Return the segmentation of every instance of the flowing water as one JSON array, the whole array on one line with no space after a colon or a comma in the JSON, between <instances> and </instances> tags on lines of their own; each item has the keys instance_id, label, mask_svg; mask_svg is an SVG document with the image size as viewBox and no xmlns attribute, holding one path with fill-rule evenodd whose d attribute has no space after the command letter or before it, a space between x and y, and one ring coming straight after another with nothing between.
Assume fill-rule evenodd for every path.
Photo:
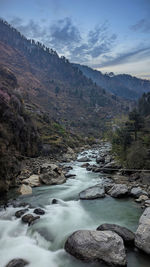
<instances>
[{"instance_id":1,"label":"flowing water","mask_svg":"<svg viewBox=\"0 0 150 267\"><path fill-rule=\"evenodd\" d=\"M21 202L28 202L34 207L43 207L46 213L34 224L29 227L14 216L15 212L21 208L8 207L7 209L0 212L0 267L5 267L8 262L15 258L23 258L29 262L29 267L103 267L106 265L99 263L83 263L66 253L63 247L68 236L76 230L83 229L96 229L101 223L116 223L120 225L125 226L134 231L136 230L139 218L142 212L140 206L130 199L119 200L108 197L103 198L105 199L89 200L79 200L78 196L79 192L89 187L102 182L107 177L99 173L88 172L85 168L79 167L83 164L76 161L68 165L72 165L73 169L69 172L77 175L74 179L69 178L65 184L52 186L43 186L38 188L34 188L32 196L20 197L17 199ZM150 257L136 251L128 251L128 267L150 267ZM97 151L90 150L86 152L92 159L91 164L96 162L93 156ZM58 199L58 204L52 204L52 199L54 198ZM32 213L35 208L30 208L30 213ZM103 149L104 151L109 147L106 145Z\"/></svg>"}]
</instances>

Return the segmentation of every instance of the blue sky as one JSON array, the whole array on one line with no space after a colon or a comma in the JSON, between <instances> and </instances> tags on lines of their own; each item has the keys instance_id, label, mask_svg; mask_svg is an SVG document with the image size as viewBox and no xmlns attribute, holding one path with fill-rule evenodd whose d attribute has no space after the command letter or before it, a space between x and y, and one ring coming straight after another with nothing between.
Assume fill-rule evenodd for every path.
<instances>
[{"instance_id":1,"label":"blue sky","mask_svg":"<svg viewBox=\"0 0 150 267\"><path fill-rule=\"evenodd\" d=\"M140 77L150 79L150 0L29 0L0 0L0 16L6 20L23 33L26 37L38 40L57 51L59 55L64 55L72 62L84 64L104 72L127 73Z\"/></svg>"}]
</instances>

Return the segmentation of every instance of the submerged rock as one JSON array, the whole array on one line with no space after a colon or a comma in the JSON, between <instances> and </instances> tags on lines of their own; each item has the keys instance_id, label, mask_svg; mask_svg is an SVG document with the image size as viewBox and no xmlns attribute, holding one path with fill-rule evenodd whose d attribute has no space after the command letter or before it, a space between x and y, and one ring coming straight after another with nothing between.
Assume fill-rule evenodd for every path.
<instances>
[{"instance_id":1,"label":"submerged rock","mask_svg":"<svg viewBox=\"0 0 150 267\"><path fill-rule=\"evenodd\" d=\"M135 243L136 247L137 247L145 252L150 255L150 207L147 207L144 212L140 218L139 223L138 229L137 230L135 234Z\"/></svg>"},{"instance_id":2,"label":"submerged rock","mask_svg":"<svg viewBox=\"0 0 150 267\"><path fill-rule=\"evenodd\" d=\"M29 210L27 209L22 209L18 211L15 213L15 215L18 219L19 218L23 215Z\"/></svg>"},{"instance_id":3,"label":"submerged rock","mask_svg":"<svg viewBox=\"0 0 150 267\"><path fill-rule=\"evenodd\" d=\"M130 230L125 227L119 226L121 225L113 224L106 224L108 223L100 225L97 229L98 231L102 231L107 230L112 231L116 233L120 236L121 236L124 241L125 244L128 245L134 245L134 242L135 234Z\"/></svg>"},{"instance_id":4,"label":"submerged rock","mask_svg":"<svg viewBox=\"0 0 150 267\"><path fill-rule=\"evenodd\" d=\"M40 216L34 216L31 214L27 214L22 217L22 221L25 223L28 223L30 225L31 224L36 220L40 218Z\"/></svg>"},{"instance_id":5,"label":"submerged rock","mask_svg":"<svg viewBox=\"0 0 150 267\"><path fill-rule=\"evenodd\" d=\"M66 174L65 175L65 176L67 179L73 177L77 176L75 175L77 174L72 174L68 173Z\"/></svg>"},{"instance_id":6,"label":"submerged rock","mask_svg":"<svg viewBox=\"0 0 150 267\"><path fill-rule=\"evenodd\" d=\"M14 259L10 261L6 266L7 267L23 267L29 264L30 263L25 260L21 259Z\"/></svg>"},{"instance_id":7,"label":"submerged rock","mask_svg":"<svg viewBox=\"0 0 150 267\"><path fill-rule=\"evenodd\" d=\"M98 185L88 188L85 190L79 193L80 200L81 199L87 199L85 200L92 199L101 198L105 197L105 191L103 186L99 186Z\"/></svg>"},{"instance_id":8,"label":"submerged rock","mask_svg":"<svg viewBox=\"0 0 150 267\"><path fill-rule=\"evenodd\" d=\"M82 168L86 168L90 166L90 164L89 163L85 163L81 165Z\"/></svg>"},{"instance_id":9,"label":"submerged rock","mask_svg":"<svg viewBox=\"0 0 150 267\"><path fill-rule=\"evenodd\" d=\"M128 193L128 187L126 185L122 184L116 184L112 186L112 187L108 192L108 194L112 196L113 197L120 198L126 196Z\"/></svg>"},{"instance_id":10,"label":"submerged rock","mask_svg":"<svg viewBox=\"0 0 150 267\"><path fill-rule=\"evenodd\" d=\"M45 211L44 210L40 208L36 208L33 212L36 214L40 215L44 215L45 213Z\"/></svg>"},{"instance_id":11,"label":"submerged rock","mask_svg":"<svg viewBox=\"0 0 150 267\"><path fill-rule=\"evenodd\" d=\"M75 232L67 239L67 240L65 244L65 250L71 254L72 255L81 260L88 261L94 261L96 260L103 261L109 265L118 266L126 266L126 259L125 248L123 243L123 239L117 234L111 231L94 231L84 230L80 230Z\"/></svg>"}]
</instances>

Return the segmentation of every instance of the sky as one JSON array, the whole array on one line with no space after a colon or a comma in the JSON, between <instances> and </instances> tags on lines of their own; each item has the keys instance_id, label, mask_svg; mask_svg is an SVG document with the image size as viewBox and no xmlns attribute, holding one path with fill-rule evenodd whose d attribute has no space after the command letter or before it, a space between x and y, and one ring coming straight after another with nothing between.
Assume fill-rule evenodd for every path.
<instances>
[{"instance_id":1,"label":"sky","mask_svg":"<svg viewBox=\"0 0 150 267\"><path fill-rule=\"evenodd\" d=\"M65 56L71 62L83 64L103 72L126 73L146 79L150 79L150 0L0 0L0 17L8 22L17 29L29 39L34 39L43 43L47 46L57 51L60 56Z\"/></svg>"}]
</instances>

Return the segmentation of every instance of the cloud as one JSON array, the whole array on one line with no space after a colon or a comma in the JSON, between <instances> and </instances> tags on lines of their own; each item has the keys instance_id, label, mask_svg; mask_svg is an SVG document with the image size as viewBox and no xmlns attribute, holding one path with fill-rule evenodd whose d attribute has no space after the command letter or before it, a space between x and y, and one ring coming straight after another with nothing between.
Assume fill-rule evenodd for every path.
<instances>
[{"instance_id":1,"label":"cloud","mask_svg":"<svg viewBox=\"0 0 150 267\"><path fill-rule=\"evenodd\" d=\"M103 62L102 62L99 64L92 65L94 66L92 67L98 68L103 67L114 66L131 62L137 62L141 60L148 59L146 58L150 57L150 47L143 47L130 51L129 51L125 53L118 54L114 57L110 56L104 56L103 58Z\"/></svg>"},{"instance_id":2,"label":"cloud","mask_svg":"<svg viewBox=\"0 0 150 267\"><path fill-rule=\"evenodd\" d=\"M41 42L57 51L60 55L64 55L68 57L71 61L80 62L88 62L93 59L95 59L108 53L111 51L117 38L116 34L113 34L110 32L108 22L104 22L102 25L98 25L93 29L84 34L84 39L81 35L79 28L75 25L70 17L66 17L62 19L60 19L49 25L45 25L44 21L39 23L32 20L26 23L19 17L15 17L9 22L28 38L35 39Z\"/></svg>"},{"instance_id":3,"label":"cloud","mask_svg":"<svg viewBox=\"0 0 150 267\"><path fill-rule=\"evenodd\" d=\"M66 18L59 20L54 24L50 26L50 33L49 35L50 39L50 43L56 47L69 46L75 44L77 44L81 39L80 33L78 29L75 25L73 25L71 18L67 17Z\"/></svg>"},{"instance_id":4,"label":"cloud","mask_svg":"<svg viewBox=\"0 0 150 267\"><path fill-rule=\"evenodd\" d=\"M150 33L150 21L149 21L145 19L142 19L140 20L135 24L130 27L131 29L132 30L136 32L139 31L145 33Z\"/></svg>"},{"instance_id":5,"label":"cloud","mask_svg":"<svg viewBox=\"0 0 150 267\"><path fill-rule=\"evenodd\" d=\"M73 50L72 51L72 60L80 60L82 56L82 60L83 62L87 60L88 59L96 58L109 52L110 52L117 38L117 35L115 34L110 34L108 24L105 22L104 24L97 26L92 30L90 30L84 40L82 40L81 44L80 44Z\"/></svg>"},{"instance_id":6,"label":"cloud","mask_svg":"<svg viewBox=\"0 0 150 267\"><path fill-rule=\"evenodd\" d=\"M32 20L31 20L27 23L25 24L23 20L22 19L18 17L14 17L10 22L14 27L16 27L18 31L19 31L28 38L34 39L38 39L38 37L41 41L41 38L45 36L46 32L46 30L39 25L39 24Z\"/></svg>"}]
</instances>

